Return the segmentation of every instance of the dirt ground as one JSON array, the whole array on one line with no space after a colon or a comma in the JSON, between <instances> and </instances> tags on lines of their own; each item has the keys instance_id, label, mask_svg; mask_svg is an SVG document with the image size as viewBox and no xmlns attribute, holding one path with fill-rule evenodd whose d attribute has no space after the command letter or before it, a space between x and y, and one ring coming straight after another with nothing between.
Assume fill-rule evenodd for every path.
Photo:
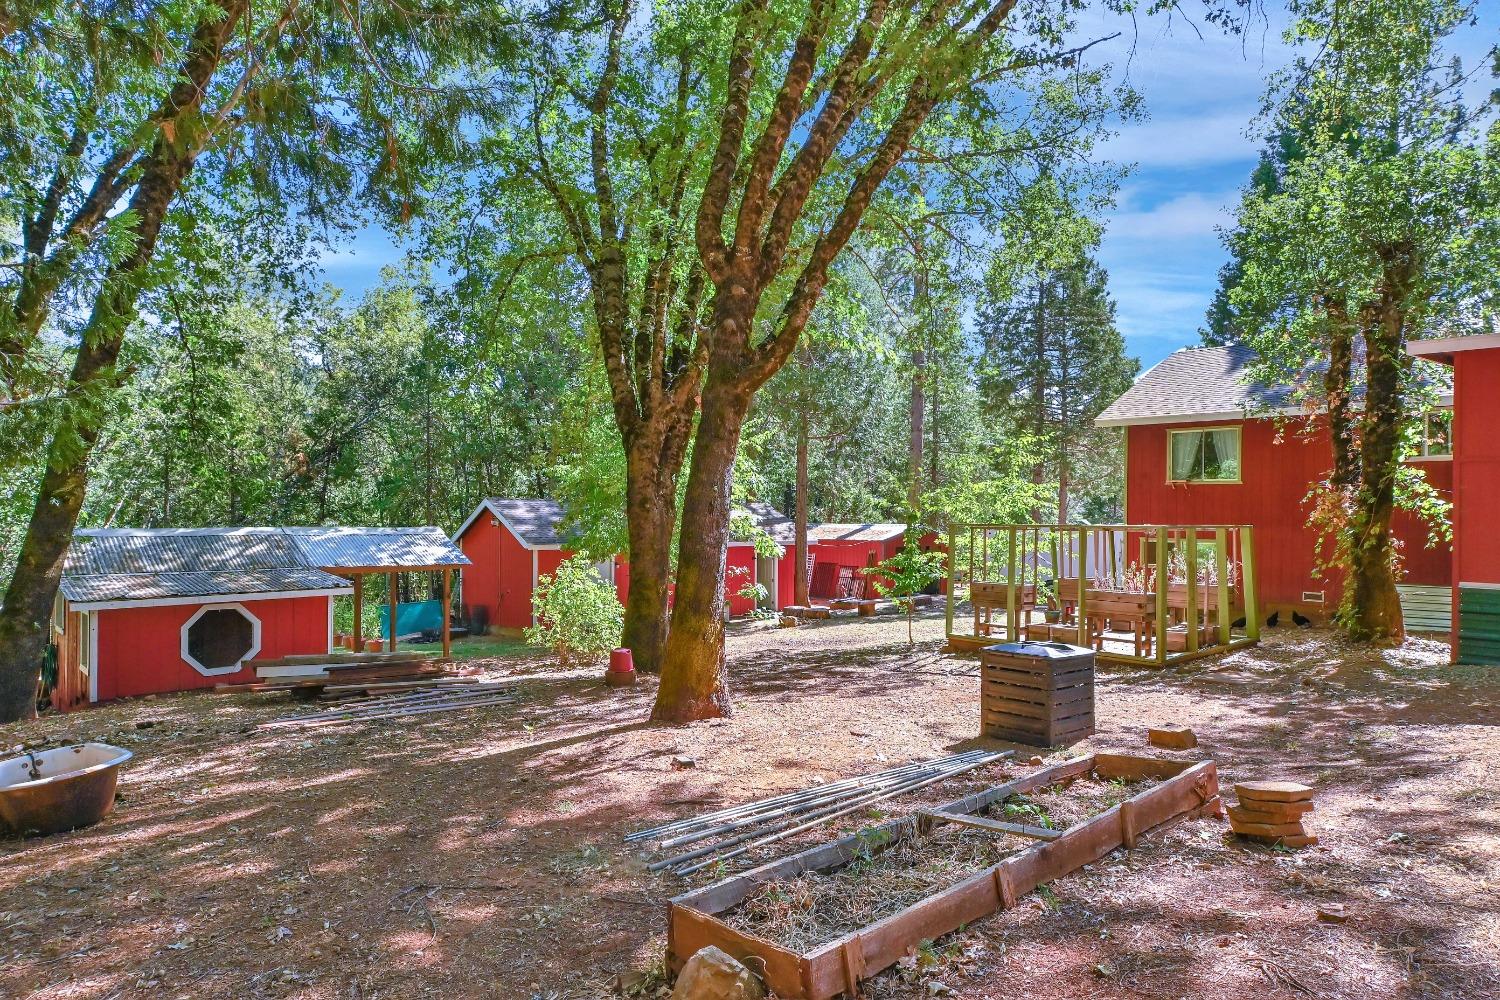
<instances>
[{"instance_id":1,"label":"dirt ground","mask_svg":"<svg viewBox=\"0 0 1500 1000\"><path fill-rule=\"evenodd\" d=\"M186 695L134 701L0 730L2 744L100 739L134 749L115 814L94 828L41 839L0 839L0 995L20 997L574 998L660 994L665 900L697 882L646 872L649 855L621 839L626 831L765 795L979 746L976 661L941 653L942 618L922 619L914 649L899 618L845 620L731 638L735 717L674 728L646 723L655 685L611 691L595 672L527 675L517 703L318 731L255 730L256 723L306 710L277 695ZM1385 654L1344 648L1325 632L1279 628L1260 647L1159 672L1106 668L1098 680L1099 734L1082 746L1145 752L1145 726L1175 721L1195 728L1203 746L1180 757L1213 757L1224 781L1283 776L1316 785L1318 806L1307 822L1322 844L1298 853L1243 845L1218 821L1195 821L1051 884L1008 911L936 942L865 985L870 998L1258 998L1500 998L1500 671L1446 666L1446 645L1420 638ZM1347 922L1320 922L1318 908L1343 903ZM494 671L551 669L506 659Z\"/></svg>"}]
</instances>

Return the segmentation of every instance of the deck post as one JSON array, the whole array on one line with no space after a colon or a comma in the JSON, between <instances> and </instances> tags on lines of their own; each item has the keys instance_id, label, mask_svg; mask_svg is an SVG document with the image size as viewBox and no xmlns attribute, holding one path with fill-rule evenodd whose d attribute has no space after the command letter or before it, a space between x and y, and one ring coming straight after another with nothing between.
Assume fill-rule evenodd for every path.
<instances>
[{"instance_id":1,"label":"deck post","mask_svg":"<svg viewBox=\"0 0 1500 1000\"><path fill-rule=\"evenodd\" d=\"M396 621L398 602L398 591L397 586L399 574L395 572L391 572L387 574L388 580L388 638L387 651L395 651L397 643L397 634Z\"/></svg>"},{"instance_id":2,"label":"deck post","mask_svg":"<svg viewBox=\"0 0 1500 1000\"><path fill-rule=\"evenodd\" d=\"M1247 637L1258 642L1261 626L1258 603L1256 596L1253 533L1253 526L1243 525L1239 527L1240 537L1241 569L1245 600L1245 612Z\"/></svg>"},{"instance_id":3,"label":"deck post","mask_svg":"<svg viewBox=\"0 0 1500 1000\"><path fill-rule=\"evenodd\" d=\"M1190 653L1198 652L1199 645L1198 601L1199 593L1197 586L1197 528L1189 528L1185 553L1185 574L1187 582L1187 590L1185 616L1188 631L1186 645L1186 651Z\"/></svg>"},{"instance_id":4,"label":"deck post","mask_svg":"<svg viewBox=\"0 0 1500 1000\"><path fill-rule=\"evenodd\" d=\"M1166 527L1157 527L1156 532L1156 567L1155 578L1156 588L1155 599L1156 615L1155 628L1156 636L1155 662L1159 664L1165 663L1167 633L1168 595L1168 535Z\"/></svg>"},{"instance_id":5,"label":"deck post","mask_svg":"<svg viewBox=\"0 0 1500 1000\"><path fill-rule=\"evenodd\" d=\"M953 611L956 600L956 532L954 526L950 523L948 531L948 543L946 559L948 571L948 583L945 604L945 636L950 642L953 634Z\"/></svg>"},{"instance_id":6,"label":"deck post","mask_svg":"<svg viewBox=\"0 0 1500 1000\"><path fill-rule=\"evenodd\" d=\"M364 641L362 631L363 588L363 573L352 573L353 589L353 651L357 653L364 651Z\"/></svg>"},{"instance_id":7,"label":"deck post","mask_svg":"<svg viewBox=\"0 0 1500 1000\"><path fill-rule=\"evenodd\" d=\"M445 660L451 657L451 568L445 567L442 571L442 656Z\"/></svg>"},{"instance_id":8,"label":"deck post","mask_svg":"<svg viewBox=\"0 0 1500 1000\"><path fill-rule=\"evenodd\" d=\"M1078 629L1078 645L1087 648L1092 648L1092 644L1089 640L1086 611L1088 585L1087 580L1088 563L1087 556L1088 541L1087 537L1088 527L1079 527L1078 532L1078 552L1077 563L1078 575L1076 616Z\"/></svg>"},{"instance_id":9,"label":"deck post","mask_svg":"<svg viewBox=\"0 0 1500 1000\"><path fill-rule=\"evenodd\" d=\"M1215 530L1215 548L1218 612L1218 631L1221 644L1227 647L1231 640L1231 617L1230 588L1228 574L1227 545L1227 533L1225 528L1220 527Z\"/></svg>"},{"instance_id":10,"label":"deck post","mask_svg":"<svg viewBox=\"0 0 1500 1000\"><path fill-rule=\"evenodd\" d=\"M1016 622L1017 608L1016 578L1017 558L1016 546L1017 540L1017 529L1013 526L1008 530L1007 551L1007 610L1006 636L1008 641L1015 642L1020 638Z\"/></svg>"}]
</instances>

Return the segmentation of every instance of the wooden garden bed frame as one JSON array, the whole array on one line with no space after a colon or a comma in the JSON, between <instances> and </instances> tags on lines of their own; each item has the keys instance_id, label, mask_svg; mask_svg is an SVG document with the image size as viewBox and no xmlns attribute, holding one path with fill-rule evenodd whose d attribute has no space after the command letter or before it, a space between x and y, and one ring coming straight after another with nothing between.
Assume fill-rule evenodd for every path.
<instances>
[{"instance_id":1,"label":"wooden garden bed frame","mask_svg":"<svg viewBox=\"0 0 1500 1000\"><path fill-rule=\"evenodd\" d=\"M887 968L924 940L931 940L983 917L1011 907L1034 888L1102 858L1121 846L1132 849L1143 837L1187 819L1223 814L1214 762L1189 763L1106 753L1098 753L1043 769L942 806L882 824L873 831L851 835L671 899L668 914L668 961L675 974L700 949L712 944L745 963L780 997L822 1000L844 994L856 996L859 982ZM1133 797L879 921L802 953L735 929L720 918L765 883L840 868L854 859L864 844L877 843L882 851L926 835L942 818L933 814L971 815L1010 796L1076 780L1091 773L1105 779L1160 778L1161 783Z\"/></svg>"}]
</instances>

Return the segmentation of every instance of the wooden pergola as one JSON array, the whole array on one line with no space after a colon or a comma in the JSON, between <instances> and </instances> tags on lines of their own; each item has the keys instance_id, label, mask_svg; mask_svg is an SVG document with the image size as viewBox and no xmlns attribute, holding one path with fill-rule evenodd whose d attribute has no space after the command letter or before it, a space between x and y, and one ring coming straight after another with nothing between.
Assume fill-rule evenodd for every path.
<instances>
[{"instance_id":1,"label":"wooden pergola","mask_svg":"<svg viewBox=\"0 0 1500 1000\"><path fill-rule=\"evenodd\" d=\"M387 650L394 651L397 645L396 621L398 602L398 580L401 572L441 572L442 621L441 626L441 656L447 659L451 654L451 631L450 614L452 574L454 567L448 564L394 568L381 566L332 569L328 570L350 578L353 584L353 633L356 652L363 652L365 642L362 631L364 578L369 575L383 575L387 578L389 634Z\"/></svg>"},{"instance_id":2,"label":"wooden pergola","mask_svg":"<svg viewBox=\"0 0 1500 1000\"><path fill-rule=\"evenodd\" d=\"M331 526L284 529L302 552L308 564L353 582L353 628L355 653L364 651L363 624L364 587L366 576L385 576L388 585L389 621L389 649L395 650L397 642L398 579L402 573L441 573L442 618L441 623L442 657L451 655L450 607L454 572L471 563L441 529L434 526L414 527L367 527Z\"/></svg>"}]
</instances>

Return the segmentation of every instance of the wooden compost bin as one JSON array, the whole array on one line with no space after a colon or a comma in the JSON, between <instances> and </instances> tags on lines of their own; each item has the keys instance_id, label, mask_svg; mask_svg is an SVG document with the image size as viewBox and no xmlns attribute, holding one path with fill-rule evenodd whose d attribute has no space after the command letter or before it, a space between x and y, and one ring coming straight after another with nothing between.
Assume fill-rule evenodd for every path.
<instances>
[{"instance_id":1,"label":"wooden compost bin","mask_svg":"<svg viewBox=\"0 0 1500 1000\"><path fill-rule=\"evenodd\" d=\"M1095 656L1093 650L1061 643L1028 641L987 646L980 652L981 676L981 727L985 736L1036 746L1049 747L1075 743L1095 732L1094 676Z\"/></svg>"},{"instance_id":2,"label":"wooden compost bin","mask_svg":"<svg viewBox=\"0 0 1500 1000\"><path fill-rule=\"evenodd\" d=\"M1104 857L1120 846L1132 848L1142 836L1187 819L1222 813L1215 765L1211 760L1195 764L1114 754L1098 753L1041 770L926 812L972 814L1012 796L1094 774L1103 779L1161 778L1163 782L1061 833L1056 839L1037 844L883 919L801 954L766 939L736 930L718 917L737 906L760 885L813 871L828 872L850 863L864 845L880 844L880 851L926 835L935 821L920 814L890 821L862 835L852 835L768 864L670 900L668 915L668 961L675 974L701 948L714 945L760 972L769 988L781 997L823 1000L843 994L855 996L860 982L888 967L921 941L935 939L966 924L1012 906L1035 887Z\"/></svg>"}]
</instances>

